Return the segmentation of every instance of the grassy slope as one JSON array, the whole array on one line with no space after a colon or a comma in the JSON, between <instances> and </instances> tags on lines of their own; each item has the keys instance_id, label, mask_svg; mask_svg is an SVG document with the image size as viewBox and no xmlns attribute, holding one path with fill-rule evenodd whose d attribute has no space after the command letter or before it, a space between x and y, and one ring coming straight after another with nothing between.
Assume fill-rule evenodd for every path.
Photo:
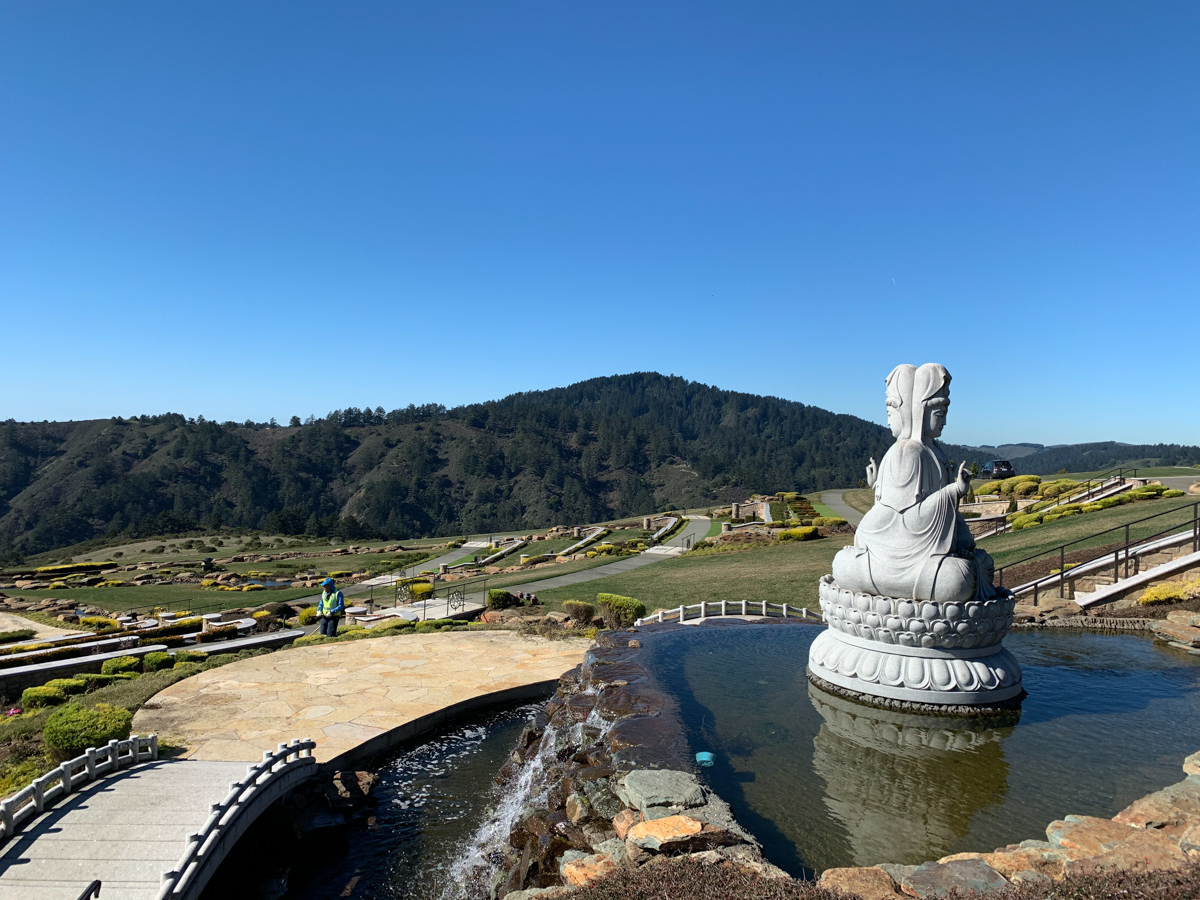
<instances>
[{"instance_id":1,"label":"grassy slope","mask_svg":"<svg viewBox=\"0 0 1200 900\"><path fill-rule=\"evenodd\" d=\"M1130 527L1130 538L1144 537L1163 530L1175 524L1190 522L1191 509L1184 510L1196 502L1196 498L1174 498L1141 502L1071 517L1033 528L981 540L979 545L993 556L999 567L1034 554L1049 550L1061 544L1089 537L1097 532L1170 510L1181 510L1177 515L1160 517L1143 525ZM1123 531L1085 541L1069 549L1076 550L1094 546L1102 546L1123 540Z\"/></svg>"},{"instance_id":2,"label":"grassy slope","mask_svg":"<svg viewBox=\"0 0 1200 900\"><path fill-rule=\"evenodd\" d=\"M843 501L852 508L864 514L874 505L875 500L873 488L849 490L843 493Z\"/></svg>"},{"instance_id":3,"label":"grassy slope","mask_svg":"<svg viewBox=\"0 0 1200 900\"><path fill-rule=\"evenodd\" d=\"M608 592L637 597L651 610L707 601L765 601L817 608L817 579L829 572L833 555L851 540L846 536L815 541L775 544L747 551L680 557L580 585L539 592L539 599L559 605L567 599L594 600L597 593Z\"/></svg>"}]
</instances>

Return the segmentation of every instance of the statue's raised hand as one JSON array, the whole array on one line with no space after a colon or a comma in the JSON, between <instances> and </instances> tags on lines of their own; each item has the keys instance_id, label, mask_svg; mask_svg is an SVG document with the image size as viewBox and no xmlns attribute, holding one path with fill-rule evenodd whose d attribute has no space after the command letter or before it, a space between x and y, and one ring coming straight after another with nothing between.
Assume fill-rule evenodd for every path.
<instances>
[{"instance_id":1,"label":"statue's raised hand","mask_svg":"<svg viewBox=\"0 0 1200 900\"><path fill-rule=\"evenodd\" d=\"M869 487L873 487L877 477L877 467L876 462L872 456L869 464L866 468L866 480Z\"/></svg>"},{"instance_id":2,"label":"statue's raised hand","mask_svg":"<svg viewBox=\"0 0 1200 900\"><path fill-rule=\"evenodd\" d=\"M971 484L972 477L970 473L967 469L966 462L960 464L955 484L959 498L964 497L969 492Z\"/></svg>"}]
</instances>

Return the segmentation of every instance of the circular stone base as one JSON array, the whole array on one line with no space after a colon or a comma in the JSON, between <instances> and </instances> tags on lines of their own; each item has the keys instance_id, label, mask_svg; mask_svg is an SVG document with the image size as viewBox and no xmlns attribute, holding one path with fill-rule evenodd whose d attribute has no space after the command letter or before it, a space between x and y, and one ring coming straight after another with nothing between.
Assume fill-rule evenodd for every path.
<instances>
[{"instance_id":1,"label":"circular stone base","mask_svg":"<svg viewBox=\"0 0 1200 900\"><path fill-rule=\"evenodd\" d=\"M806 668L806 675L813 685L826 693L874 708L917 714L963 717L1001 717L1010 716L1021 708L1021 702L1028 694L1023 690L1017 696L1001 701L976 705L960 705L925 703L894 699L858 692L836 685L814 674L811 668Z\"/></svg>"}]
</instances>

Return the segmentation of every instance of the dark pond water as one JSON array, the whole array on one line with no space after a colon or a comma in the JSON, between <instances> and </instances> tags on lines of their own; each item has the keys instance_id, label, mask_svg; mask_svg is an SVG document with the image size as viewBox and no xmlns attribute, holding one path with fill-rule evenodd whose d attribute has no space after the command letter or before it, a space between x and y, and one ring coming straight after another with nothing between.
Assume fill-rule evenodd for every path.
<instances>
[{"instance_id":1,"label":"dark pond water","mask_svg":"<svg viewBox=\"0 0 1200 900\"><path fill-rule=\"evenodd\" d=\"M1048 631L1011 633L1004 643L1022 664L1028 697L1015 724L909 715L873 710L812 689L805 676L808 647L821 630L815 627L732 625L681 630L658 637L652 642L654 671L681 704L693 749L714 751L716 764L704 772L711 785L732 805L739 820L763 842L767 857L796 876L837 866L919 862L966 850L986 851L1024 839L1045 839L1045 825L1069 813L1110 817L1138 797L1182 779L1181 760L1200 746L1200 663L1185 654L1155 647L1149 638Z\"/></svg>"},{"instance_id":2,"label":"dark pond water","mask_svg":"<svg viewBox=\"0 0 1200 900\"><path fill-rule=\"evenodd\" d=\"M538 707L535 703L483 715L471 723L441 730L421 745L392 754L376 772L380 776L373 825L352 830L347 854L331 856L317 877L289 890L286 900L327 900L332 897L351 897L357 900L455 900L468 896L467 887L486 880L484 849L492 840L507 838L508 825L495 826L492 818L497 810L505 814L505 798L499 796L493 779L513 749L520 732Z\"/></svg>"}]
</instances>

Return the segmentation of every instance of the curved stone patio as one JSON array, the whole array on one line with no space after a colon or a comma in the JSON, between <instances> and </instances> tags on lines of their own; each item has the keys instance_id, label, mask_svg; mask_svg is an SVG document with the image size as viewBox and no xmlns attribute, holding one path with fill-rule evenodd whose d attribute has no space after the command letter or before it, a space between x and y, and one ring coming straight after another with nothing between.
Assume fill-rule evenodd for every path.
<instances>
[{"instance_id":1,"label":"curved stone patio","mask_svg":"<svg viewBox=\"0 0 1200 900\"><path fill-rule=\"evenodd\" d=\"M343 760L361 750L383 750L392 734L404 740L403 726L463 704L513 696L536 685L555 680L580 662L590 642L579 639L553 641L509 632L483 631L397 636L290 649L248 659L201 673L165 689L137 713L133 725L135 733L158 733L161 740L187 747L187 756L200 760L256 761L280 742L309 736L317 743L314 755L322 763Z\"/></svg>"}]
</instances>

